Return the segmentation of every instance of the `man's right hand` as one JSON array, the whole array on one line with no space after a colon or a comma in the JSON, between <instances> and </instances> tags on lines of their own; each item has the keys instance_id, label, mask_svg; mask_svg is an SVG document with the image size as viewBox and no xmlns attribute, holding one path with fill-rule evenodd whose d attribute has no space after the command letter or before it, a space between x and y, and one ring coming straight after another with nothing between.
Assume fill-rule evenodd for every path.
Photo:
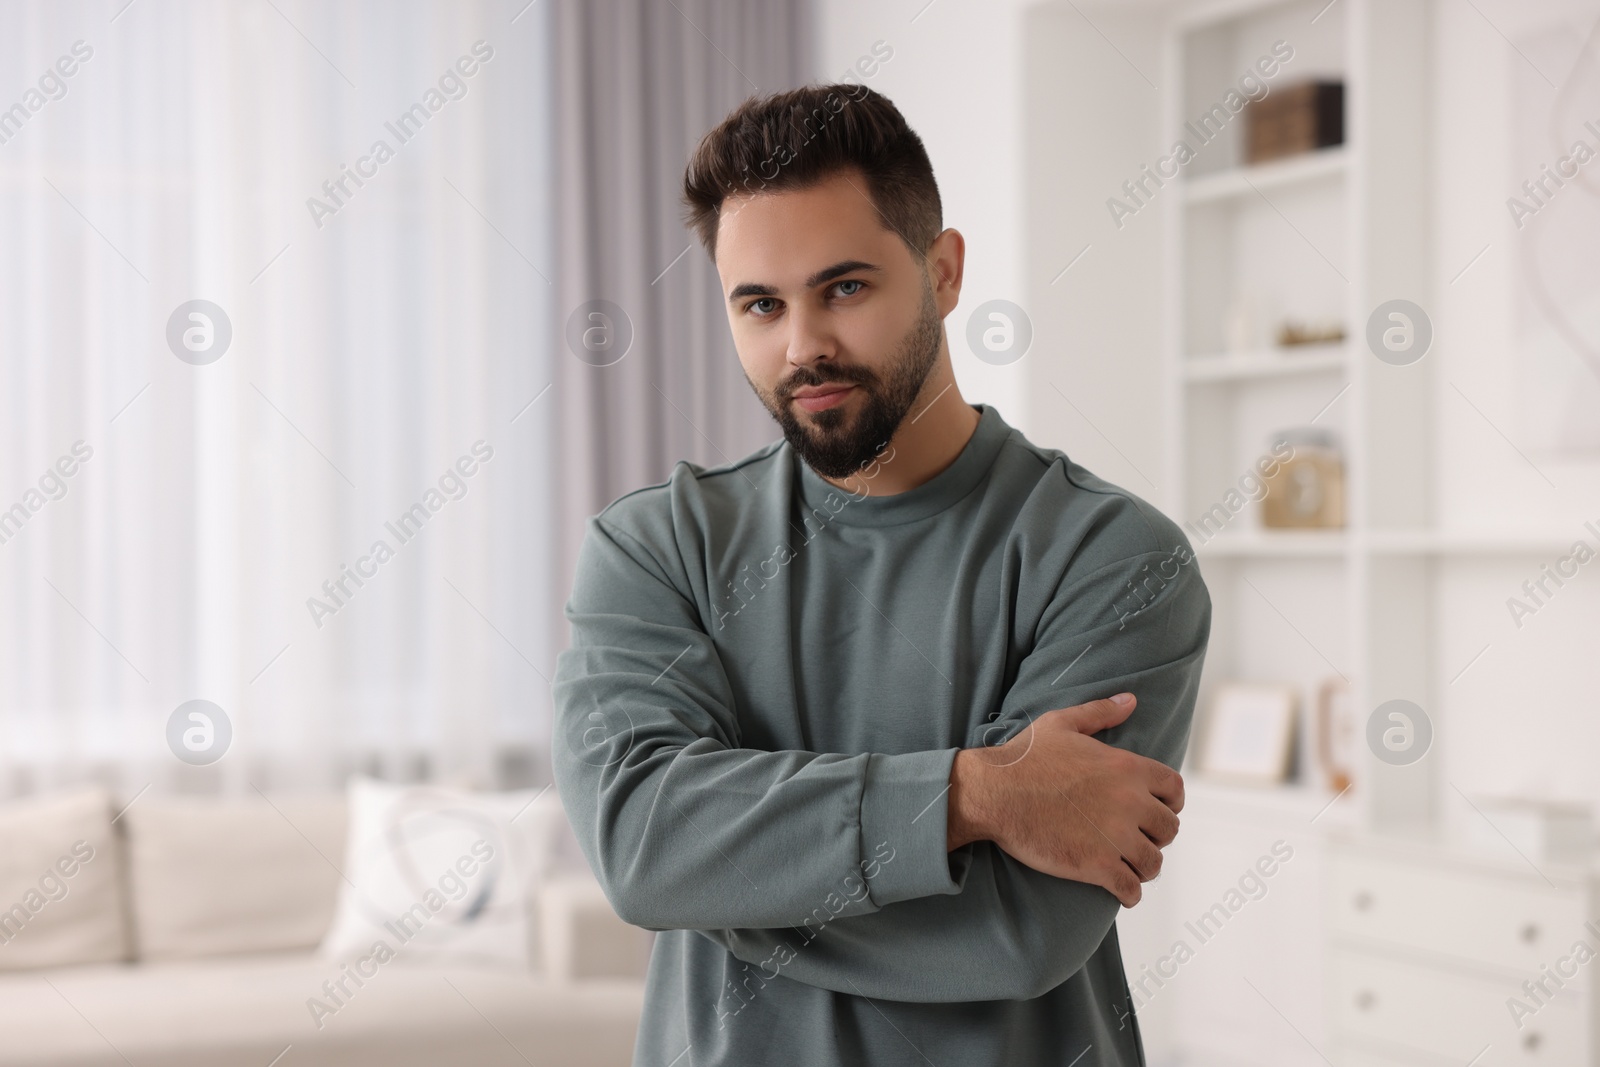
<instances>
[{"instance_id":1,"label":"man's right hand","mask_svg":"<svg viewBox=\"0 0 1600 1067\"><path fill-rule=\"evenodd\" d=\"M1176 837L1184 796L1182 776L1160 762L1097 741L1090 735L1123 722L1136 706L1132 693L1046 713L1002 746L961 750L955 758L948 797L947 842L950 850L977 840L989 840L1023 864L1055 877L1103 886L1130 909L1141 900L1141 882L1155 878L1162 866L1162 849Z\"/></svg>"}]
</instances>

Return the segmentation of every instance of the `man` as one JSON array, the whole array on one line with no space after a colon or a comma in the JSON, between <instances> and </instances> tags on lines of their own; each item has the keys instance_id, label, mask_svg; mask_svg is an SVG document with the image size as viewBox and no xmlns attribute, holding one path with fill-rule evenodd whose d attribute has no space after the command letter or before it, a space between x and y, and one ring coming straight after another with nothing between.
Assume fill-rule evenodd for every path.
<instances>
[{"instance_id":1,"label":"man","mask_svg":"<svg viewBox=\"0 0 1600 1067\"><path fill-rule=\"evenodd\" d=\"M943 321L959 302L965 241L941 223L939 195L923 145L888 99L862 86L815 86L745 103L702 140L685 173L689 219L718 269L735 346L747 380L782 428L784 438L727 467L676 466L668 482L622 496L589 522L567 611L574 643L557 661L555 776L581 845L619 915L656 932L636 1065L1130 1065L1144 1062L1113 925L1119 905L1134 906L1176 832L1184 793L1179 775L1210 623L1210 601L1180 529L1149 505L1020 435L991 406L966 404L955 382Z\"/></svg>"}]
</instances>

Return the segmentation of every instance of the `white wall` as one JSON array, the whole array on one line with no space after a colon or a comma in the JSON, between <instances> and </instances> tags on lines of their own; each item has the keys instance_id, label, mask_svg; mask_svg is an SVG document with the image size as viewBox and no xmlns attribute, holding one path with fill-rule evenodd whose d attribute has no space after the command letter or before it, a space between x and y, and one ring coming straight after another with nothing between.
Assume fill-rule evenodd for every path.
<instances>
[{"instance_id":1,"label":"white wall","mask_svg":"<svg viewBox=\"0 0 1600 1067\"><path fill-rule=\"evenodd\" d=\"M1600 525L1600 458L1561 458L1541 453L1527 443L1532 430L1518 408L1522 378L1516 348L1513 299L1524 243L1535 238L1534 223L1518 232L1504 203L1526 177L1511 164L1511 140L1518 124L1549 125L1547 110L1518 114L1510 107L1512 79L1528 72L1528 62L1501 34L1518 41L1525 29L1568 10L1587 28L1600 16L1600 4L1520 0L1485 4L1481 15L1465 5L1443 4L1437 9L1436 168L1437 295L1436 408L1438 417L1436 509L1444 525L1472 529L1509 527L1598 541L1582 527L1586 520ZM1467 793L1513 791L1600 802L1600 777L1593 772L1593 754L1600 750L1600 665L1594 653L1600 633L1600 563L1589 564L1518 629L1505 603L1556 556L1546 553L1448 564L1436 608L1440 647L1464 650L1459 663L1439 665L1454 731L1444 739L1445 778ZM1570 65L1539 56L1557 86L1576 73ZM1546 211L1572 211L1583 191L1569 187ZM1581 137L1594 146L1596 138L1576 125L1552 131L1564 144ZM1443 797L1456 817L1476 818L1452 788ZM1477 650L1489 649L1456 685L1448 681ZM1585 117L1600 119L1589 95ZM1483 257L1453 280L1487 244ZM1591 272L1589 292L1600 289Z\"/></svg>"},{"instance_id":2,"label":"white wall","mask_svg":"<svg viewBox=\"0 0 1600 1067\"><path fill-rule=\"evenodd\" d=\"M1023 268L1025 228L1022 204L1024 139L1021 46L1022 0L899 0L868 5L846 0L819 0L817 80L837 81L882 40L893 56L862 82L892 99L925 142L940 189L945 225L961 231L968 245L961 304L945 321L959 386L969 401L994 404L1009 422L1031 435L1024 402L1028 366L1042 346L1036 333L1032 352L1016 363L997 367L974 358L966 343L966 325L972 308L996 297L1018 304L1032 315Z\"/></svg>"},{"instance_id":3,"label":"white wall","mask_svg":"<svg viewBox=\"0 0 1600 1067\"><path fill-rule=\"evenodd\" d=\"M927 144L943 198L946 225L961 230L969 245L962 305L945 322L959 383L969 399L995 404L1011 422L1039 444L1062 448L1098 474L1156 501L1161 451L1158 382L1157 212L1147 212L1120 230L1112 225L1103 202L1148 159L1156 141L1159 69L1158 5L1126 2L1111 10L1011 0L905 0L866 6L841 0L820 0L818 78L836 79L881 39L895 52L866 82L894 100ZM996 297L1021 305L1033 323L1033 344L1021 361L997 367L972 355L965 333L973 308ZM1062 271L1087 246L1089 250L1064 275Z\"/></svg>"},{"instance_id":4,"label":"white wall","mask_svg":"<svg viewBox=\"0 0 1600 1067\"><path fill-rule=\"evenodd\" d=\"M1025 73L1023 165L1025 173L1023 272L1036 327L1036 351L1028 358L1028 433L1037 443L1060 449L1097 474L1157 504L1163 503L1164 400L1161 373L1161 204L1154 203L1117 225L1105 203L1159 156L1161 44L1159 14L1128 3L1113 11L1056 3L1036 7L1025 16L1021 60Z\"/></svg>"}]
</instances>

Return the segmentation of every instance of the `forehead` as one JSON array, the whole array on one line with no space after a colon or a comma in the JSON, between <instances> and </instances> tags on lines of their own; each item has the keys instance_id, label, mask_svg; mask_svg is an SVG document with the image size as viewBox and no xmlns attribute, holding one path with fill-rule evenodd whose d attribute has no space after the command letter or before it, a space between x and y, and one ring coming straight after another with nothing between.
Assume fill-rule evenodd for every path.
<instances>
[{"instance_id":1,"label":"forehead","mask_svg":"<svg viewBox=\"0 0 1600 1067\"><path fill-rule=\"evenodd\" d=\"M910 257L896 234L888 228L870 199L865 179L857 172L839 172L809 187L729 197L720 208L715 261L726 292L741 283L793 287L818 267L853 259L891 267ZM897 246L901 259L894 258Z\"/></svg>"}]
</instances>

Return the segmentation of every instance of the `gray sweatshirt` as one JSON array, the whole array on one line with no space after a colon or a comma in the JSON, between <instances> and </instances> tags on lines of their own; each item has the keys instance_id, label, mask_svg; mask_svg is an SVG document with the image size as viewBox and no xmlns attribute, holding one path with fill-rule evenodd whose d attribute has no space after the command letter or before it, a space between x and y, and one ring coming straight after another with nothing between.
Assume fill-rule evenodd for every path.
<instances>
[{"instance_id":1,"label":"gray sweatshirt","mask_svg":"<svg viewBox=\"0 0 1600 1067\"><path fill-rule=\"evenodd\" d=\"M589 521L567 610L573 641L557 658L554 769L560 794L586 856L621 918L657 932L634 1063L640 1067L729 1065L1009 1067L1143 1064L1114 924L1121 905L1103 888L1037 873L986 841L946 851L946 794L956 750L1003 742L1041 713L1130 690L1140 701L1128 721L1098 737L1178 768L1185 750L1210 623L1210 600L1185 536L1155 508L1024 437L987 405L974 405L981 415L975 434L947 469L909 492L874 496L872 465L857 496L826 483L780 440L731 465L707 469L680 461L667 482L626 494Z\"/></svg>"}]
</instances>

